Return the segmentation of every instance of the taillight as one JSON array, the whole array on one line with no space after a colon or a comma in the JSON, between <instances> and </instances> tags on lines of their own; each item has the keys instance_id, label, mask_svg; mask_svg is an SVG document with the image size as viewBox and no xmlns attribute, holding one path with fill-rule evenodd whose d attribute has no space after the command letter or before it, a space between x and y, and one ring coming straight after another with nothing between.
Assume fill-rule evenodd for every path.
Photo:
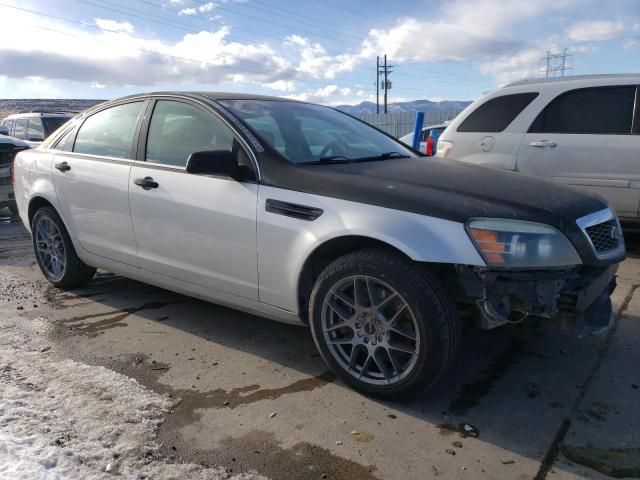
<instances>
[{"instance_id":1,"label":"taillight","mask_svg":"<svg viewBox=\"0 0 640 480\"><path fill-rule=\"evenodd\" d=\"M433 156L434 154L434 138L431 134L427 137L426 144L426 155L429 156Z\"/></svg>"}]
</instances>

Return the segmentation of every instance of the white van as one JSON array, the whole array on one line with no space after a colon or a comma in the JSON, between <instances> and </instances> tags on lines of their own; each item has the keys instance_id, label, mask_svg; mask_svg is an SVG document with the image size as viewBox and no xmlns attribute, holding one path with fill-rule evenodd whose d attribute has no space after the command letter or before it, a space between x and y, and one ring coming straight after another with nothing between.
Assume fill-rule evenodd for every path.
<instances>
[{"instance_id":1,"label":"white van","mask_svg":"<svg viewBox=\"0 0 640 480\"><path fill-rule=\"evenodd\" d=\"M635 219L639 218L640 192L640 74L616 74L612 75L587 75L515 82L485 95L473 103L454 119L440 137L437 149L438 157L503 168L550 179L560 183L599 194L606 198L622 218Z\"/></svg>"}]
</instances>

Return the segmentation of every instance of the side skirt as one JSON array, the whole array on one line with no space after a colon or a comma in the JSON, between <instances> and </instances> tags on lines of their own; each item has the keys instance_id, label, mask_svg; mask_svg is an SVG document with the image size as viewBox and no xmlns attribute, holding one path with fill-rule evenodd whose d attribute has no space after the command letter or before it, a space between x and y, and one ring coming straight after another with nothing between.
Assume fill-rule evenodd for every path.
<instances>
[{"instance_id":1,"label":"side skirt","mask_svg":"<svg viewBox=\"0 0 640 480\"><path fill-rule=\"evenodd\" d=\"M257 301L207 288L202 286L152 272L88 253L84 250L78 253L82 260L89 265L129 278L185 295L255 315L284 323L300 326L306 326L299 317L297 313L282 309Z\"/></svg>"}]
</instances>

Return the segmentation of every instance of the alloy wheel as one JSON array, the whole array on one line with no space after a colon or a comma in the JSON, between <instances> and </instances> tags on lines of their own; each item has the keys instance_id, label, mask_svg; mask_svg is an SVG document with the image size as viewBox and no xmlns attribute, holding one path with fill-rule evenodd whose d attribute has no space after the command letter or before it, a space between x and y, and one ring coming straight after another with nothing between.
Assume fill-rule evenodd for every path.
<instances>
[{"instance_id":1,"label":"alloy wheel","mask_svg":"<svg viewBox=\"0 0 640 480\"><path fill-rule=\"evenodd\" d=\"M415 318L406 300L388 284L376 278L369 276L357 275L341 279L329 289L322 306L322 330L325 342L332 356L346 372L361 381L374 385L389 385L399 382L411 373L416 364L420 347L420 332Z\"/></svg>"},{"instance_id":2,"label":"alloy wheel","mask_svg":"<svg viewBox=\"0 0 640 480\"><path fill-rule=\"evenodd\" d=\"M41 216L38 220L35 226L35 238L36 252L40 264L47 274L53 279L60 279L64 274L66 263L66 254L62 236L60 230L53 220L47 216Z\"/></svg>"}]
</instances>

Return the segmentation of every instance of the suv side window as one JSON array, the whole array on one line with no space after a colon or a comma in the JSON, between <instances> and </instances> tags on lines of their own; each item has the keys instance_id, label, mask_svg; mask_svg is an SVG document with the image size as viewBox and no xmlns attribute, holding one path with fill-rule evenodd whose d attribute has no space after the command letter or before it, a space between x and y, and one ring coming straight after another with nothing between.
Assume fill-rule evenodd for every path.
<instances>
[{"instance_id":1,"label":"suv side window","mask_svg":"<svg viewBox=\"0 0 640 480\"><path fill-rule=\"evenodd\" d=\"M2 125L6 127L8 129L9 133L10 136L11 134L14 122L14 120L12 119L6 119L8 120L4 120Z\"/></svg>"},{"instance_id":2,"label":"suv side window","mask_svg":"<svg viewBox=\"0 0 640 480\"><path fill-rule=\"evenodd\" d=\"M490 133L501 132L508 127L515 118L538 96L537 92L512 94L491 98L471 112L465 120L457 127L457 132L485 132Z\"/></svg>"},{"instance_id":3,"label":"suv side window","mask_svg":"<svg viewBox=\"0 0 640 480\"><path fill-rule=\"evenodd\" d=\"M111 107L98 112L87 118L78 131L73 149L75 153L131 159L132 145L137 122L144 103L140 101Z\"/></svg>"},{"instance_id":4,"label":"suv side window","mask_svg":"<svg viewBox=\"0 0 640 480\"><path fill-rule=\"evenodd\" d=\"M13 136L20 139L26 140L26 129L27 119L25 118L18 118L20 119L16 119L14 129Z\"/></svg>"},{"instance_id":5,"label":"suv side window","mask_svg":"<svg viewBox=\"0 0 640 480\"><path fill-rule=\"evenodd\" d=\"M559 95L541 112L531 126L529 132L534 133L600 134L629 134L632 130L632 124L635 94L636 86L623 86L619 87L600 87L572 90Z\"/></svg>"},{"instance_id":6,"label":"suv side window","mask_svg":"<svg viewBox=\"0 0 640 480\"><path fill-rule=\"evenodd\" d=\"M234 151L234 137L229 128L211 114L195 106L183 102L167 100L158 100L154 108L149 127L145 159L150 162L185 167L190 154L199 151L224 150Z\"/></svg>"},{"instance_id":7,"label":"suv side window","mask_svg":"<svg viewBox=\"0 0 640 480\"><path fill-rule=\"evenodd\" d=\"M28 118L27 129L27 139L30 141L44 141L44 127L41 119L36 117Z\"/></svg>"}]
</instances>

